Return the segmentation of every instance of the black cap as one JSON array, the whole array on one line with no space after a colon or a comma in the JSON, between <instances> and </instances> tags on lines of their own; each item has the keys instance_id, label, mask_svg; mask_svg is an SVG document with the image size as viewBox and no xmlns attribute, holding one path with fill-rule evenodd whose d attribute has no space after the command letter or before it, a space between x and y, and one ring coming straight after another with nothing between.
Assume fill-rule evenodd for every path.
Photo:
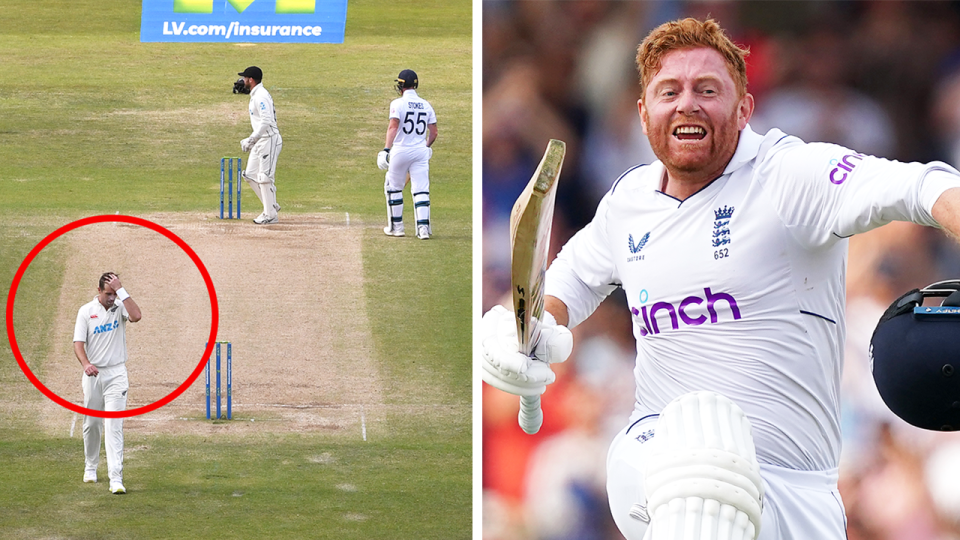
<instances>
[{"instance_id":1,"label":"black cap","mask_svg":"<svg viewBox=\"0 0 960 540\"><path fill-rule=\"evenodd\" d=\"M397 81L400 87L405 88L417 88L418 84L418 78L416 73L412 70L408 69L404 69L398 76Z\"/></svg>"},{"instance_id":2,"label":"black cap","mask_svg":"<svg viewBox=\"0 0 960 540\"><path fill-rule=\"evenodd\" d=\"M257 81L262 81L262 71L259 67L251 66L246 68L243 72L237 74L243 77L249 77L254 79Z\"/></svg>"}]
</instances>

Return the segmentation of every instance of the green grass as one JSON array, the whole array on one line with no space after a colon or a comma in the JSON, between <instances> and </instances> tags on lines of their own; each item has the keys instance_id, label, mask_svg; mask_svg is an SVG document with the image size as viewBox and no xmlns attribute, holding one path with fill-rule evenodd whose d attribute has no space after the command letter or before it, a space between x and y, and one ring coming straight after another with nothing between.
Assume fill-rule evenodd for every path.
<instances>
[{"instance_id":1,"label":"green grass","mask_svg":"<svg viewBox=\"0 0 960 540\"><path fill-rule=\"evenodd\" d=\"M0 538L468 538L471 533L471 94L471 2L464 0L350 0L344 45L139 43L140 2L135 0L95 1L7 0L0 40L0 163L0 193L5 219L0 222L0 283L8 284L28 251L55 228L81 217L103 213L214 212L219 157L240 154L238 141L248 135L247 97L230 93L238 70L259 64L276 104L284 145L277 171L278 194L285 214L331 212L373 224L384 220L383 173L375 167L376 152L382 148L394 79L402 68L415 68L421 79L420 93L437 109L440 134L431 163L432 214L436 237L429 242L388 238L371 226L363 236L365 299L386 403L397 410L386 419L390 429L367 442L326 434L292 434L263 437L127 434L125 472L130 492L126 497L109 496L104 484L81 484L82 446L80 439L47 434L23 404L45 399L24 377L7 347L0 353ZM47 356L53 324L51 309L63 281L62 254L55 251L34 264L17 297L18 343L30 359ZM405 218L413 220L408 191Z\"/></svg>"},{"instance_id":2,"label":"green grass","mask_svg":"<svg viewBox=\"0 0 960 540\"><path fill-rule=\"evenodd\" d=\"M470 538L466 528L458 532L450 528L450 510L470 506L470 478L456 475L431 476L423 470L423 455L429 453L433 467L458 470L469 466L469 454L460 444L401 438L387 442L356 443L326 442L313 437L290 435L247 441L209 441L202 445L183 437L128 437L124 474L137 479L122 498L110 494L105 487L102 470L99 484L82 484L75 468L38 465L75 462L78 451L76 439L27 439L5 428L0 433L5 443L0 446L0 483L11 500L0 517L0 535L6 538L62 537L67 538L345 538ZM32 477L29 485L21 480L26 473Z\"/></svg>"}]
</instances>

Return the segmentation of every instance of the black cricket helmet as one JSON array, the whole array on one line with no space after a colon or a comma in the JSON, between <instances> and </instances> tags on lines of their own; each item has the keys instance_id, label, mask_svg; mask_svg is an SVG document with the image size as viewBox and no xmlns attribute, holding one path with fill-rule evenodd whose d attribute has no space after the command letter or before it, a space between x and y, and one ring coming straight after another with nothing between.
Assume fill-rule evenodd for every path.
<instances>
[{"instance_id":1,"label":"black cricket helmet","mask_svg":"<svg viewBox=\"0 0 960 540\"><path fill-rule=\"evenodd\" d=\"M914 289L894 301L882 316L871 338L870 359L874 380L884 402L897 416L914 426L929 430L946 431L960 430L960 280L949 280L935 283L923 289ZM944 297L940 306L923 306L924 298Z\"/></svg>"},{"instance_id":2,"label":"black cricket helmet","mask_svg":"<svg viewBox=\"0 0 960 540\"><path fill-rule=\"evenodd\" d=\"M402 95L403 91L406 89L414 89L418 88L418 78L416 73L413 70L405 69L401 71L396 80L397 85L396 86L398 93Z\"/></svg>"}]
</instances>

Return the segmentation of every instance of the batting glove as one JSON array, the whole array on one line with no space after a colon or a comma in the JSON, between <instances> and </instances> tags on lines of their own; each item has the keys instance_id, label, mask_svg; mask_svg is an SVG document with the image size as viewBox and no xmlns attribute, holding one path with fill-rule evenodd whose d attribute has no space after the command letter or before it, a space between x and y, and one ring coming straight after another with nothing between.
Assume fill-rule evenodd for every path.
<instances>
[{"instance_id":1,"label":"batting glove","mask_svg":"<svg viewBox=\"0 0 960 540\"><path fill-rule=\"evenodd\" d=\"M432 158L433 151L431 147L427 147L428 153L428 160Z\"/></svg>"},{"instance_id":2,"label":"batting glove","mask_svg":"<svg viewBox=\"0 0 960 540\"><path fill-rule=\"evenodd\" d=\"M508 393L523 396L533 396L542 394L548 384L555 382L555 375L550 367L551 363L563 362L570 356L573 344L572 335L566 327L557 325L554 317L546 311L542 322L540 338L534 349L534 357L529 357L519 352L519 343L514 315L502 306L496 306L484 315L481 322L481 340L483 363L482 380L488 384Z\"/></svg>"},{"instance_id":3,"label":"batting glove","mask_svg":"<svg viewBox=\"0 0 960 540\"><path fill-rule=\"evenodd\" d=\"M241 141L240 142L241 150L246 153L250 151L252 144L249 138L246 138Z\"/></svg>"},{"instance_id":4,"label":"batting glove","mask_svg":"<svg viewBox=\"0 0 960 540\"><path fill-rule=\"evenodd\" d=\"M380 170L387 170L389 167L389 155L390 149L386 148L378 153L377 160L377 165Z\"/></svg>"}]
</instances>

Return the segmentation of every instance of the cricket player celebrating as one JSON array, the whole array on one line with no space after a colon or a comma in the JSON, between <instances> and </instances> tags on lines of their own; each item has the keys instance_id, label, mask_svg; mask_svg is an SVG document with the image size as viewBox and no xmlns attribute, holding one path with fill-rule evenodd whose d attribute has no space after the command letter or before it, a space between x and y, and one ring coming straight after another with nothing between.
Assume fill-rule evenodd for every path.
<instances>
[{"instance_id":1,"label":"cricket player celebrating","mask_svg":"<svg viewBox=\"0 0 960 540\"><path fill-rule=\"evenodd\" d=\"M418 76L413 70L405 69L398 75L396 88L401 97L391 102L385 148L378 154L378 168L387 171L384 190L386 198L388 223L383 232L391 236L404 236L403 214L403 191L408 171L410 176L412 197L415 209L416 229L418 239L428 239L432 233L430 221L429 172L429 161L432 155L432 146L438 135L435 112L429 102L419 97L416 91L418 87Z\"/></svg>"},{"instance_id":2,"label":"cricket player celebrating","mask_svg":"<svg viewBox=\"0 0 960 540\"><path fill-rule=\"evenodd\" d=\"M97 296L79 309L74 332L74 351L83 369L82 384L84 396L84 407L92 410L121 411L126 409L128 381L125 365L127 358L125 327L127 321L135 323L141 319L140 308L123 287L116 273L108 272L100 276ZM84 482L97 482L97 470L99 462L101 437L104 433L104 419L106 424L105 437L110 492L123 495L126 491L122 483L123 455L122 418L103 418L88 416L84 419L83 430L85 461Z\"/></svg>"},{"instance_id":3,"label":"cricket player celebrating","mask_svg":"<svg viewBox=\"0 0 960 540\"><path fill-rule=\"evenodd\" d=\"M833 144L807 143L775 129L760 135L749 128L755 100L746 90L745 55L712 20L683 19L656 27L639 47L637 57L642 96L637 105L643 128L659 161L625 171L601 201L592 221L569 240L545 274L545 321L534 359L518 353L514 315L500 306L487 313L481 325L485 382L519 395L539 395L555 377L548 364L565 360L571 349L569 328L581 323L618 286L626 292L637 345L635 410L629 422L611 443L607 463L608 502L619 529L630 540L730 539L765 540L845 540L845 516L837 486L841 439L839 411L843 346L847 238L897 219L940 228L960 236L960 172L943 163L902 163L869 156Z\"/></svg>"},{"instance_id":4,"label":"cricket player celebrating","mask_svg":"<svg viewBox=\"0 0 960 540\"><path fill-rule=\"evenodd\" d=\"M282 138L279 132L273 100L269 92L261 84L263 74L259 67L252 66L237 74L243 78L245 86L250 90L249 113L253 131L251 135L240 142L242 151L250 153L243 176L263 205L263 213L253 220L258 224L270 224L278 222L278 212L280 208L276 201L275 173L278 157L282 148Z\"/></svg>"}]
</instances>

